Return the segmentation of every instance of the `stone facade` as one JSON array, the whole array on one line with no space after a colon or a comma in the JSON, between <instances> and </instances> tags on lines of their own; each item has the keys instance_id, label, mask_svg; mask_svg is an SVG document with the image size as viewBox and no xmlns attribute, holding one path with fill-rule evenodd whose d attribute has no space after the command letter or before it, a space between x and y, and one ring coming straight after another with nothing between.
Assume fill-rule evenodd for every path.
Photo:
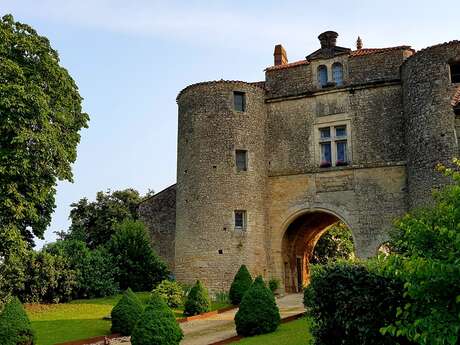
<instances>
[{"instance_id":1,"label":"stone facade","mask_svg":"<svg viewBox=\"0 0 460 345\"><path fill-rule=\"evenodd\" d=\"M431 189L445 183L433 170L436 163L448 161L459 152L452 99L460 85L452 81L450 66L460 61L460 42L451 42L415 52L409 46L375 49L362 48L354 50L336 46L337 34L329 31L320 35L321 48L307 56L305 60L288 63L284 47L275 47L275 65L266 69L264 82L219 81L194 84L181 91L177 98L179 113L177 179L175 203L168 199L161 207L162 196L149 200L140 210L153 232L166 228L167 240L157 239L165 248L178 280L190 282L200 278L212 292L227 290L239 266L245 263L253 275L280 279L286 291L294 291L308 281L308 261L317 240L330 225L341 219L351 228L358 257L374 256L380 245L385 242L393 220L411 208L427 202ZM247 169L237 169L235 150L247 151ZM244 211L244 228L236 227L236 212ZM235 106L235 92L245 97L243 110ZM172 261L171 245L175 240L175 253ZM175 224L169 217L175 212Z\"/></svg>"}]
</instances>

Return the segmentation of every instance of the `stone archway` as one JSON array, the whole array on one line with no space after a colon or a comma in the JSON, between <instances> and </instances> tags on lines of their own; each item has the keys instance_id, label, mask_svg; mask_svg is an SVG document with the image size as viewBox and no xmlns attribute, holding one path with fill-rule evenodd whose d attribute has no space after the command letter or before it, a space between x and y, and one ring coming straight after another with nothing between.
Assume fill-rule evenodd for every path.
<instances>
[{"instance_id":1,"label":"stone archway","mask_svg":"<svg viewBox=\"0 0 460 345\"><path fill-rule=\"evenodd\" d=\"M300 292L303 286L309 283L309 274L308 265L315 246L320 237L334 224L342 220L340 217L330 212L322 210L315 210L302 213L289 223L285 231L282 240L282 256L284 267L284 274L283 276L285 292Z\"/></svg>"}]
</instances>

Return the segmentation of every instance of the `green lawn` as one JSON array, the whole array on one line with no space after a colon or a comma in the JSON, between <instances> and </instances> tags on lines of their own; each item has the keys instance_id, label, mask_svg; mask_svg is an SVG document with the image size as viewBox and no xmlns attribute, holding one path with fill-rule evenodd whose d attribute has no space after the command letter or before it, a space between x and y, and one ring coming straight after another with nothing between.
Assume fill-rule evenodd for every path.
<instances>
[{"instance_id":1,"label":"green lawn","mask_svg":"<svg viewBox=\"0 0 460 345\"><path fill-rule=\"evenodd\" d=\"M37 345L52 345L58 343L110 334L111 322L102 318L109 315L114 305L120 300L122 295L118 295L102 298L83 300L76 300L63 304L32 304L26 305L26 310L37 336ZM147 292L138 292L136 294L144 304L151 293ZM214 310L228 306L227 304L219 303L213 303L211 309ZM179 318L184 316L182 310L174 310L175 315Z\"/></svg>"},{"instance_id":2,"label":"green lawn","mask_svg":"<svg viewBox=\"0 0 460 345\"><path fill-rule=\"evenodd\" d=\"M235 343L235 344L254 345L309 345L310 335L308 331L308 324L306 318L301 318L301 319L293 321L280 325L276 332L268 334L257 336L245 338Z\"/></svg>"}]
</instances>

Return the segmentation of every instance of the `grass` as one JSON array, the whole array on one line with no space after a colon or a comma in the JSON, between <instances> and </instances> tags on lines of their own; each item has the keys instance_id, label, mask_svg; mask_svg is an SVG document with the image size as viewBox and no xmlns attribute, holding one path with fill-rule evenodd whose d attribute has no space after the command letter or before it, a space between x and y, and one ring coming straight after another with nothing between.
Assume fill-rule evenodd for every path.
<instances>
[{"instance_id":1,"label":"grass","mask_svg":"<svg viewBox=\"0 0 460 345\"><path fill-rule=\"evenodd\" d=\"M110 334L111 321L103 320L104 316L109 316L114 305L120 300L122 295L118 295L94 299L76 300L63 304L32 304L26 305L26 310L37 336L37 345L52 345L59 343ZM136 294L144 305L151 294L148 292L137 292ZM229 305L222 302L216 302L211 305L211 310L220 309ZM174 310L176 318L183 317L183 310Z\"/></svg>"},{"instance_id":2,"label":"grass","mask_svg":"<svg viewBox=\"0 0 460 345\"><path fill-rule=\"evenodd\" d=\"M310 343L311 337L308 331L308 323L306 318L302 318L297 320L282 324L280 326L274 333L267 334L251 337L245 338L235 343L235 344L248 345L281 345L279 344L288 345L309 345Z\"/></svg>"}]
</instances>

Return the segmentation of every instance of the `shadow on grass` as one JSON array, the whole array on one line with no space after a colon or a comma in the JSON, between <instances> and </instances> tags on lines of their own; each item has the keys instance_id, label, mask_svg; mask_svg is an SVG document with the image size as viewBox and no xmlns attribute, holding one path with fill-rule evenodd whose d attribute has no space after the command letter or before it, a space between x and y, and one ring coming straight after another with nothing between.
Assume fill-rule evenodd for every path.
<instances>
[{"instance_id":1,"label":"shadow on grass","mask_svg":"<svg viewBox=\"0 0 460 345\"><path fill-rule=\"evenodd\" d=\"M70 320L35 321L32 321L33 330L35 330L37 338L37 345L51 345L68 341L78 340L98 336L111 334L110 333L111 322L109 321L98 319L74 319Z\"/></svg>"}]
</instances>

